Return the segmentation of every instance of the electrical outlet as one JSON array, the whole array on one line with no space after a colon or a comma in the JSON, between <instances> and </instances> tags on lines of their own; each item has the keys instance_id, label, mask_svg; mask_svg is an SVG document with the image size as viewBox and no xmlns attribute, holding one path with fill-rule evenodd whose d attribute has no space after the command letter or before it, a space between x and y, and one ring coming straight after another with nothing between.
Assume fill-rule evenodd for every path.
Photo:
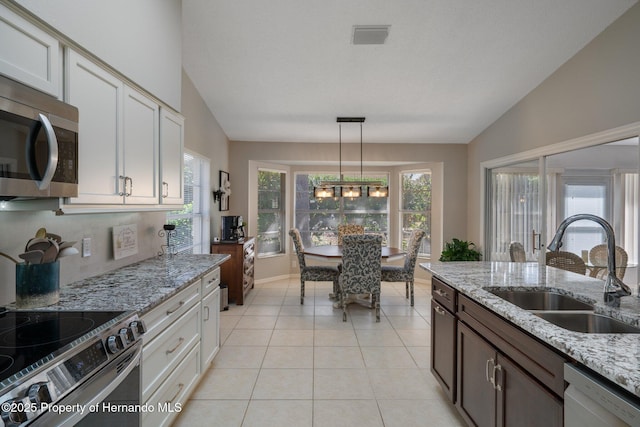
<instances>
[{"instance_id":1,"label":"electrical outlet","mask_svg":"<svg viewBox=\"0 0 640 427\"><path fill-rule=\"evenodd\" d=\"M91 255L91 238L83 238L82 241L82 257L90 257Z\"/></svg>"}]
</instances>

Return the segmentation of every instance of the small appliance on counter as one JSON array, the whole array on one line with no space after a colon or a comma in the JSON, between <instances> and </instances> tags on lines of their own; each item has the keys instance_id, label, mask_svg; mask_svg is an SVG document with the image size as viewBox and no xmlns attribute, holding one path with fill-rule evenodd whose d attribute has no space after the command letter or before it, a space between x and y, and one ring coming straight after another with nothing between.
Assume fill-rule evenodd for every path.
<instances>
[{"instance_id":1,"label":"small appliance on counter","mask_svg":"<svg viewBox=\"0 0 640 427\"><path fill-rule=\"evenodd\" d=\"M225 243L242 242L245 236L244 231L243 220L243 216L222 216L221 242Z\"/></svg>"}]
</instances>

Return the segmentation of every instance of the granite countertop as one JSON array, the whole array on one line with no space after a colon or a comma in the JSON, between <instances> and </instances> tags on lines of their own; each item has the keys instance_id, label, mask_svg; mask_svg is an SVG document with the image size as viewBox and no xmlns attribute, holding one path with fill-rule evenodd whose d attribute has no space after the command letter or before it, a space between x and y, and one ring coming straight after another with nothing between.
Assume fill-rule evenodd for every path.
<instances>
[{"instance_id":1,"label":"granite countertop","mask_svg":"<svg viewBox=\"0 0 640 427\"><path fill-rule=\"evenodd\" d=\"M420 266L464 294L563 353L634 394L640 397L640 334L597 334L573 332L554 325L488 292L485 288L526 288L537 289L544 288L570 295L586 302L595 303L595 312L613 317L640 328L640 298L633 296L622 297L620 309L607 307L602 303L604 281L554 268L539 265L534 263L490 262L433 262L420 264Z\"/></svg>"},{"instance_id":2,"label":"granite countertop","mask_svg":"<svg viewBox=\"0 0 640 427\"><path fill-rule=\"evenodd\" d=\"M69 284L60 288L60 301L56 304L45 308L54 310L126 310L137 311L140 316L150 310L214 269L231 256L223 254L205 254L199 255L179 254L171 257L165 256L158 256L105 273Z\"/></svg>"}]
</instances>

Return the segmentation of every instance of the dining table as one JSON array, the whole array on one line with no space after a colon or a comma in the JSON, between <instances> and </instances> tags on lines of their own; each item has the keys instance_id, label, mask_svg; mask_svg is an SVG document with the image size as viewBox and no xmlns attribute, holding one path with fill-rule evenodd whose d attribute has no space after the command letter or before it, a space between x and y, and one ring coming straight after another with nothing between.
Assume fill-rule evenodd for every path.
<instances>
[{"instance_id":1,"label":"dining table","mask_svg":"<svg viewBox=\"0 0 640 427\"><path fill-rule=\"evenodd\" d=\"M315 259L335 261L339 261L342 257L342 245L320 245L318 246L312 246L304 248L303 254L307 257ZM402 249L393 247L382 246L381 256L381 260L386 262L395 260L404 257L406 253Z\"/></svg>"},{"instance_id":2,"label":"dining table","mask_svg":"<svg viewBox=\"0 0 640 427\"><path fill-rule=\"evenodd\" d=\"M317 245L304 248L303 253L306 258L317 260L332 262L339 262L342 258L342 245ZM381 248L381 261L388 262L402 258L407 254L402 249L393 247L383 246ZM357 303L368 308L373 308L372 303L368 296L360 295L354 295L347 299L347 303ZM335 308L339 308L339 302L335 301L333 305ZM336 295L329 294L329 299L336 299Z\"/></svg>"}]
</instances>

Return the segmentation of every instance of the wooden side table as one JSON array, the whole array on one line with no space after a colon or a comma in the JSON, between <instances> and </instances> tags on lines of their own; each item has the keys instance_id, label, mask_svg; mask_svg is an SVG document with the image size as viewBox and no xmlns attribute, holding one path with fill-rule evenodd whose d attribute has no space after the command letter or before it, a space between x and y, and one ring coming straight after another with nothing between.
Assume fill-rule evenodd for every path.
<instances>
[{"instance_id":1,"label":"wooden side table","mask_svg":"<svg viewBox=\"0 0 640 427\"><path fill-rule=\"evenodd\" d=\"M238 305L243 305L245 296L254 286L255 237L247 237L241 242L234 242L230 243L222 242L218 242L211 244L211 254L228 254L232 257L221 265L221 282L228 286L228 290L229 300L234 302Z\"/></svg>"}]
</instances>

